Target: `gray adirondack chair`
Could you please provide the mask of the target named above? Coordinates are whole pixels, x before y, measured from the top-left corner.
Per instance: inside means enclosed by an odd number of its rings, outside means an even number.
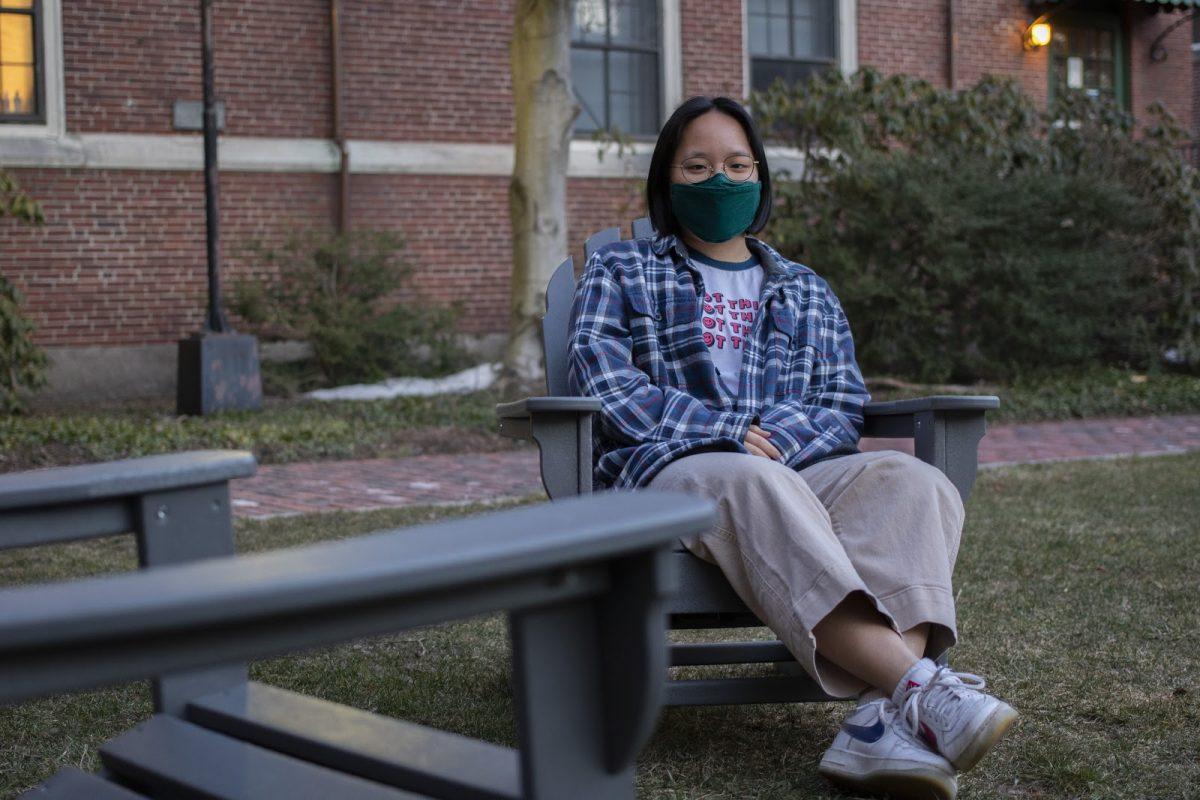
[[[156,715],[101,747],[102,775],[67,768],[22,797],[131,800],[145,796],[248,800],[252,798],[404,798],[633,800],[633,765],[659,714],[666,657],[664,597],[673,587],[671,541],[712,525],[713,507],[698,499],[650,491],[620,500],[597,496],[283,551],[233,558],[228,481],[254,471],[250,454],[212,451],[0,476],[0,549],[131,532],[137,535],[142,571],[0,591],[0,703],[152,676]],[[519,751],[337,705],[247,680],[245,660],[499,610],[509,610]]]
[[[575,288],[573,262],[570,257],[557,268],[546,289],[547,312],[541,322],[548,394],[497,405],[499,431],[507,437],[533,439],[540,449],[542,483],[552,500],[592,491],[592,424],[601,404],[594,398],[572,397],[567,382],[569,317]],[[976,477],[978,443],[985,432],[985,413],[1000,406],[996,396],[934,396],[868,404],[865,410],[865,437],[913,439],[915,456],[943,470],[966,500]],[[668,705],[734,704],[831,700],[801,669],[779,641],[673,643],[670,658],[671,666],[689,666],[769,663],[777,665],[776,674],[767,676],[697,679],[667,678]],[[681,577],[680,590],[668,601],[672,628],[683,629],[744,627],[763,625],[731,588],[717,567],[708,564],[677,545],[675,555]],[[586,240],[585,259],[598,248],[620,239],[620,228],[609,228]],[[633,238],[651,238],[655,234],[648,219],[641,218],[632,223]]]

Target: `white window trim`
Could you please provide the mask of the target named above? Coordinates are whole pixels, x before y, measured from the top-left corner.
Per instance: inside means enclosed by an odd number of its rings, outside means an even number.
[[[682,35],[682,23],[680,9],[680,0],[661,0],[660,7],[661,28],[660,57],[662,68],[661,121],[664,125],[674,110],[683,100]]]
[[[41,0],[41,29],[43,58],[42,73],[46,111],[45,124],[0,123],[0,139],[23,138],[61,138],[65,132],[65,103],[63,73],[62,12],[61,0]]]
[[[748,0],[742,0],[741,7],[742,49],[743,93],[743,98],[748,98],[751,91],[751,61],[748,43],[749,34],[748,21]]]
[[[858,55],[857,14],[857,0],[838,0],[836,26],[839,68],[843,75],[847,77],[856,72],[859,66]],[[748,0],[741,0],[743,55],[743,95],[748,97],[751,91],[751,55],[749,51]]]
[[[4,144],[4,164],[11,167],[197,172],[203,168],[202,136],[196,135],[90,133],[51,139],[31,137],[11,140]],[[474,177],[511,177],[513,166],[513,145],[499,144],[349,140],[351,172],[358,174],[450,175]],[[221,172],[333,173],[340,168],[338,149],[331,139],[220,136],[218,158]],[[619,155],[611,150],[600,159],[595,141],[578,139],[570,144],[568,178],[645,179],[653,147],[635,147]],[[800,151],[786,147],[770,147],[766,150],[773,169],[787,168],[795,172],[803,167]]]
[[[839,60],[841,70],[844,76],[849,76],[858,70],[857,2],[858,0],[838,0],[838,12]]]

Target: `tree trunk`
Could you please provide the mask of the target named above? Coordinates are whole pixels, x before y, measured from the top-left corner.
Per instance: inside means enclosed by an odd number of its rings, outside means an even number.
[[[514,173],[508,190],[513,243],[509,332],[501,378],[501,390],[507,392],[534,385],[544,374],[537,319],[545,312],[545,287],[554,269],[567,255],[566,222],[566,181],[572,126],[579,109],[573,98],[570,81],[570,0],[518,0],[510,55],[516,126]]]

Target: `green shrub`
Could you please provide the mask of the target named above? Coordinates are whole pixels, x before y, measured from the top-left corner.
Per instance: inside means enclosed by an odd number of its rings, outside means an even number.
[[[22,296],[7,279],[0,275],[0,412],[11,413],[22,411],[25,405],[20,390],[36,390],[45,386],[47,362],[45,354],[32,340],[34,327],[21,311]]]
[[[1147,368],[1169,361],[1200,369],[1196,252],[1200,244],[1200,179],[1178,154],[1183,131],[1160,106],[1149,109],[1150,122],[1136,139],[1132,117],[1108,102],[1074,95],[1044,113],[1008,78],[986,77],[975,87],[953,93],[901,74],[884,78],[867,67],[847,81],[834,71],[790,87],[779,83],[750,102],[769,138],[799,148],[807,166],[799,176],[777,171],[778,207],[767,235],[783,252],[828,277],[848,312],[864,368],[929,381],[1008,380],[1027,372],[1095,362]]]
[[[12,217],[31,224],[40,224],[43,220],[43,212],[36,201],[23,191],[14,177],[2,168],[0,168],[0,218],[6,217]]]
[[[1067,176],[1021,171],[999,182],[991,165],[977,158],[951,165],[921,156],[868,155],[857,161],[854,169],[832,176],[829,188],[837,203],[833,211],[802,226],[785,217],[774,227],[776,238],[803,242],[812,262],[836,289],[853,324],[860,362],[869,371],[899,374],[930,383],[1014,376],[1033,367],[1063,366],[1094,361],[1145,359],[1144,333],[1126,311],[1136,293],[1134,283],[1144,259],[1131,241],[1139,226],[1152,224],[1154,219],[1115,182],[1101,176]]]
[[[44,387],[47,362],[45,354],[33,341],[34,327],[21,310],[22,299],[18,290],[4,277],[0,275],[0,413],[15,413],[24,409],[24,401],[21,395],[21,390],[35,390]],[[12,176],[0,168],[0,218],[11,217],[29,224],[40,224],[43,220],[43,214],[38,204],[23,191]]]
[[[324,232],[310,232],[294,236],[277,248],[255,245],[250,248],[268,277],[238,282],[234,292],[234,310],[265,339],[302,340],[312,347],[314,369],[322,386],[376,380],[398,375],[439,375],[462,366],[467,358],[456,337],[459,309],[420,301],[407,302],[397,298],[412,268],[402,259],[403,239],[397,234],[385,231],[363,231],[340,235]]]

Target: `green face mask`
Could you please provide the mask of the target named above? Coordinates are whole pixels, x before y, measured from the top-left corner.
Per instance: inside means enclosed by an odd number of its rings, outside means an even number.
[[[721,171],[708,179],[696,184],[674,183],[669,187],[673,214],[681,224],[702,240],[714,243],[724,242],[745,231],[753,221],[760,201],[761,183],[757,181],[733,182]]]

